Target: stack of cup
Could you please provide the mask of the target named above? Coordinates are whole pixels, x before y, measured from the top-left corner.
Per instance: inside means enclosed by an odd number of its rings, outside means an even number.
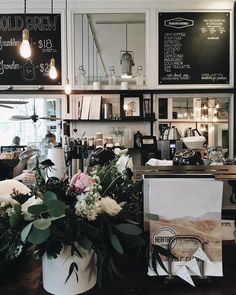
[[[113,137],[107,137],[106,143],[106,147],[111,148],[113,147]]]
[[[96,148],[103,147],[104,146],[103,141],[103,134],[101,132],[97,132],[99,133],[96,133]]]

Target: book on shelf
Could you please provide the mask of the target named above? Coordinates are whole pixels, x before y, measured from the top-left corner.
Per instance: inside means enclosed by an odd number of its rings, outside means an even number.
[[[68,96],[62,99],[62,118],[65,119],[74,119],[74,112],[73,99],[73,95],[68,95]]]
[[[98,120],[100,119],[101,111],[101,107],[102,97],[99,95],[93,95],[90,103],[89,118],[89,120]]]
[[[82,108],[80,118],[82,120],[88,120],[89,118],[90,106],[92,98],[92,96],[86,95],[83,96]]]

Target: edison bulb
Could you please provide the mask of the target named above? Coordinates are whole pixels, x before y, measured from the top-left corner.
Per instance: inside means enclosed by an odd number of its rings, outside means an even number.
[[[53,57],[50,61],[49,78],[50,77],[52,79],[56,79],[57,77],[57,73],[55,65],[55,60]]]
[[[65,89],[65,93],[68,95],[71,94],[71,87],[69,83],[69,81],[67,81],[67,82],[64,89]]]
[[[29,58],[31,55],[31,50],[29,42],[29,31],[26,29],[24,29],[22,33],[22,42],[20,48],[20,52],[21,56],[25,58]]]

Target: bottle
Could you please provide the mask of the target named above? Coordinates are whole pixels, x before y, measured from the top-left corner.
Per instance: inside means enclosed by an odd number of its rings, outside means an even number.
[[[23,66],[23,76],[24,80],[30,80],[30,81],[35,79],[35,66],[31,60],[29,58]]]
[[[144,80],[142,66],[138,66],[137,70],[136,81],[136,86],[143,86],[144,82]]]
[[[137,131],[134,135],[134,148],[139,148],[140,150],[141,146],[142,138],[142,134],[139,132],[141,131]]]
[[[81,89],[82,88],[87,85],[86,76],[86,72],[83,67],[84,66],[80,66],[79,68],[78,79],[78,85]]]
[[[109,69],[110,73],[109,71],[109,83],[110,89],[114,89],[116,84],[115,70],[114,66],[110,66]]]

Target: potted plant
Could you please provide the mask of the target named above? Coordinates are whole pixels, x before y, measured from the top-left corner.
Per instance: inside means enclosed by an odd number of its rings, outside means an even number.
[[[11,196],[18,204],[12,205],[9,220],[14,218],[17,240],[20,248],[27,246],[33,247],[35,254],[43,259],[43,274],[44,288],[51,293],[59,295],[66,291],[67,295],[82,293],[93,287],[96,283],[101,286],[104,274],[112,276],[119,273],[116,262],[118,256],[123,256],[132,249],[137,251],[144,246],[145,242],[141,235],[142,231],[137,222],[140,215],[141,193],[137,183],[132,180],[132,167],[130,159],[124,151],[115,156],[115,158],[105,165],[94,165],[89,174],[80,172],[73,176],[71,180],[49,177],[43,172],[53,168],[53,164],[49,159],[41,163],[37,162],[35,170],[36,176],[36,184],[32,195],[25,196],[20,199],[15,195]],[[10,221],[9,228],[11,229],[13,225]]]

